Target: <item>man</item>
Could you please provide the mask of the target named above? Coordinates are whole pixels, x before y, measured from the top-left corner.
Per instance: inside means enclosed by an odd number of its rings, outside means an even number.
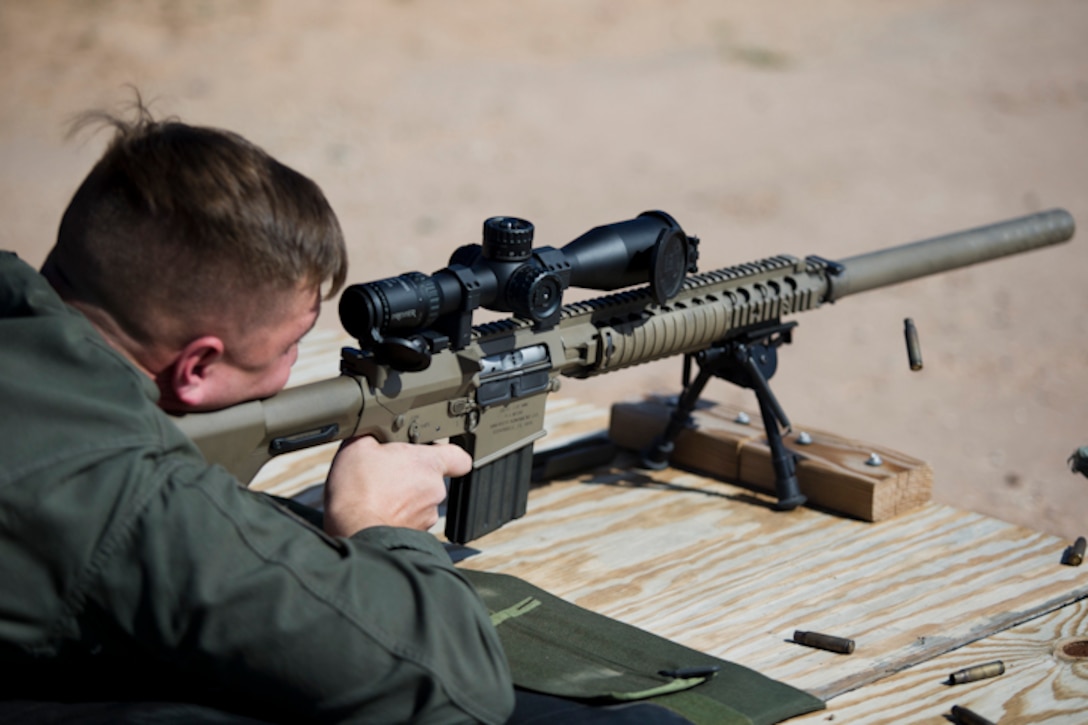
[[[210,467],[165,413],[214,409],[275,394],[285,383],[301,337],[315,324],[322,292],[333,295],[346,277],[345,249],[337,220],[317,185],[233,133],[156,120],[138,103],[134,122],[95,112],[82,119],[112,125],[116,137],[71,200],[40,276],[10,253],[0,254],[0,588],[0,710],[35,722],[80,715],[86,722],[271,720],[293,722],[503,722],[513,709],[513,692],[502,648],[480,600],[427,530],[436,522],[446,477],[466,474],[472,462],[457,446],[380,445],[368,437],[345,442],[329,470],[323,529],[310,525],[267,497],[244,489],[222,469]]]

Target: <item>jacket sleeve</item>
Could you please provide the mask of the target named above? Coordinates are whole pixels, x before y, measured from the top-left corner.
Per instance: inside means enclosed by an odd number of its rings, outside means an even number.
[[[259,706],[258,713],[292,721],[321,722],[504,722],[513,707],[513,690],[501,643],[476,592],[452,564],[440,543],[429,533],[384,527],[365,530],[351,538],[332,538],[259,495],[242,488],[224,472],[197,462],[148,464],[171,467],[166,484],[153,491],[135,519],[100,548],[97,583],[89,592],[88,616],[106,617],[122,637],[130,637],[154,666],[227,694],[230,700]]]

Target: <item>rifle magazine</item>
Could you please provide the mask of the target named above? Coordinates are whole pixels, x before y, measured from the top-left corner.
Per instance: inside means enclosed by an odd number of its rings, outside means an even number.
[[[532,475],[533,447],[531,443],[490,463],[473,470],[467,475],[451,481],[447,505],[445,535],[452,543],[463,544],[496,530],[506,523],[525,514]]]

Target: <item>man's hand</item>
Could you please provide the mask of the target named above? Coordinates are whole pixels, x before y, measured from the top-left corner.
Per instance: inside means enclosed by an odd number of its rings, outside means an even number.
[[[462,448],[449,444],[418,445],[395,442],[382,444],[368,435],[344,441],[334,458],[325,489],[325,530],[333,536],[349,536],[364,528],[381,525],[404,527],[427,531],[438,521],[438,506],[446,497],[444,476],[459,477],[471,471],[472,459]]]

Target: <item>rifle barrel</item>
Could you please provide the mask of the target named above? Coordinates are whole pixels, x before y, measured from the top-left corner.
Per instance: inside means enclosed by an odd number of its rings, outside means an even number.
[[[1074,235],[1075,223],[1072,216],[1062,208],[1046,211],[959,232],[850,257],[839,261],[845,270],[833,279],[828,301],[833,301],[848,295],[895,284],[989,260],[1067,241]]]

